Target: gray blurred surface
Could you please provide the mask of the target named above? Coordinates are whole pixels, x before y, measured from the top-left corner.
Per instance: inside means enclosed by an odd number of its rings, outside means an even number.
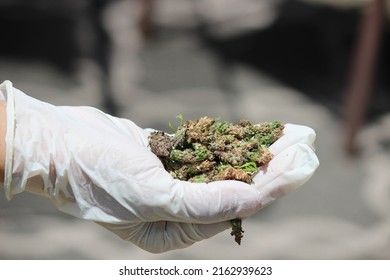
[[[319,169],[307,183],[296,191],[274,203],[256,215],[244,221],[245,235],[241,246],[236,245],[228,231],[184,249],[156,255],[141,250],[132,244],[121,240],[96,224],[61,214],[48,200],[25,193],[16,196],[9,203],[0,192],[0,259],[386,259],[390,258],[390,157],[390,114],[385,114],[375,122],[365,126],[359,136],[359,142],[365,144],[361,154],[356,157],[347,157],[342,149],[342,122],[326,108],[313,102],[304,95],[261,73],[236,65],[228,74],[229,81],[234,88],[234,92],[225,92],[218,81],[220,67],[216,58],[199,44],[196,38],[186,33],[146,42],[139,38],[132,17],[135,9],[133,1],[119,1],[107,11],[106,21],[114,42],[114,54],[112,58],[112,84],[116,99],[121,105],[120,117],[131,119],[140,126],[168,130],[168,122],[175,122],[175,116],[180,113],[188,120],[206,115],[232,121],[248,119],[254,122],[276,120],[310,126],[317,132],[316,148],[320,163]],[[92,61],[80,60],[77,73],[70,77],[59,72],[44,63],[17,61],[1,57],[0,62],[0,78],[11,80],[17,88],[39,99],[58,105],[83,105],[100,106],[99,83],[99,71]]]

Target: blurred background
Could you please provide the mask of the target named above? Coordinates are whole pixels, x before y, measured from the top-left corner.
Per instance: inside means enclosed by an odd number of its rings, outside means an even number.
[[[244,238],[241,246],[237,245],[227,231],[188,248],[157,255],[148,253],[120,239],[96,224],[61,214],[48,200],[25,193],[16,196],[9,203],[0,192],[0,259],[390,259],[390,101],[389,2],[382,0],[240,0],[115,0],[0,0],[0,80],[11,80],[15,87],[36,98],[58,105],[90,105],[117,116],[130,119],[140,126],[169,131],[168,125],[180,113],[188,120],[207,115],[234,122],[240,119],[248,119],[254,123],[277,120],[310,126],[317,131],[316,149],[321,165],[312,178],[298,190],[277,201],[256,215],[244,221]]]

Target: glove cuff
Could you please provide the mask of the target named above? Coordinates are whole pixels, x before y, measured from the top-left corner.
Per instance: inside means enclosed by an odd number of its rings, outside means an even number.
[[[11,189],[12,173],[13,156],[14,144],[15,116],[14,101],[13,84],[9,81],[4,81],[0,86],[0,98],[4,99],[7,103],[6,112],[7,118],[7,122],[6,139],[5,137],[6,145],[6,155],[5,164],[4,185],[5,191],[7,200],[8,199],[9,201],[12,197]]]

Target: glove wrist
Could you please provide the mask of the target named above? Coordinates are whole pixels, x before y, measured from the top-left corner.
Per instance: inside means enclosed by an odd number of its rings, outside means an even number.
[[[0,86],[0,100],[6,100],[5,112],[1,119],[6,120],[1,124],[6,126],[2,128],[2,134],[4,133],[6,135],[1,135],[2,139],[5,139],[4,145],[5,145],[2,149],[4,160],[3,165],[4,163],[4,185],[7,199],[11,199],[12,196],[11,193],[12,167],[13,153],[14,125],[15,121],[15,117],[13,87],[11,81],[4,81]]]

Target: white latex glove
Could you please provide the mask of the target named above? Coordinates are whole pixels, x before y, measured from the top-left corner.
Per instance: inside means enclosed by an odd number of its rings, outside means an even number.
[[[5,175],[5,189],[8,198],[25,190],[49,197],[60,210],[71,215],[96,222],[123,238],[148,251],[157,253],[188,246],[230,228],[230,219],[250,217],[273,200],[300,186],[310,178],[319,164],[312,147],[316,135],[311,128],[287,124],[283,136],[270,148],[276,157],[254,178],[254,184],[250,185],[236,181],[225,181],[208,183],[191,183],[174,179],[165,170],[161,162],[148,148],[148,131],[140,128],[129,120],[112,117],[92,107],[74,107],[56,106],[36,100],[7,84],[8,91],[3,83],[0,90],[7,91],[8,103],[14,98],[15,128],[7,130],[7,148],[13,146],[13,159],[6,160],[13,165]],[[12,119],[12,105],[7,104],[7,119]],[[14,141],[9,140],[9,135],[12,131]]]

